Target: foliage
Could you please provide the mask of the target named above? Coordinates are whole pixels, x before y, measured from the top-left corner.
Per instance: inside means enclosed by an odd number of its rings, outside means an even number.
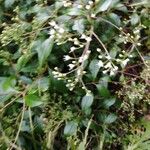
[[[34,150],[47,149],[69,149],[73,150],[96,149],[147,149],[143,144],[149,145],[149,140],[147,136],[149,133],[149,127],[145,126],[146,130],[143,135],[131,135],[133,126],[137,124],[141,125],[141,119],[149,114],[148,110],[150,105],[149,84],[149,43],[150,24],[149,15],[149,4],[148,0],[129,1],[127,0],[73,0],[75,1],[65,0],[0,0],[0,86],[0,149],[21,149]]]

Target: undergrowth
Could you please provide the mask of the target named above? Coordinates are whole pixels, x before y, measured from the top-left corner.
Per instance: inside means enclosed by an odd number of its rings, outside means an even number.
[[[0,0],[0,149],[5,150],[104,150],[150,150],[150,128],[149,124],[150,118],[150,57],[149,53],[150,43],[149,32],[150,34],[150,18],[149,14],[150,10],[150,5],[148,0],[63,0]]]

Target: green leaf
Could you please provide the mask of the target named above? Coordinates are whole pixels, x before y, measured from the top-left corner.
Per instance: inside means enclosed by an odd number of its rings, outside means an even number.
[[[109,15],[109,19],[110,18],[112,23],[117,24],[115,25],[119,26],[121,25],[121,21],[119,16],[118,15],[114,13],[110,13]]]
[[[99,3],[98,7],[96,11],[96,13],[102,12],[107,10],[110,6],[112,2],[112,0],[101,0]]]
[[[113,123],[117,118],[118,117],[114,114],[109,114],[105,119],[104,123],[109,124]]]
[[[82,110],[86,110],[87,109],[92,105],[93,101],[94,98],[92,94],[89,93],[85,95],[82,99],[81,105],[82,109]]]
[[[22,68],[25,67],[25,66],[32,57],[34,54],[33,53],[31,54],[26,54],[21,56],[18,60],[16,65],[16,69],[17,71],[21,71]]]
[[[53,46],[54,40],[53,38],[49,38],[45,40],[41,45],[42,46],[37,47],[37,49],[36,49],[38,53],[39,65],[40,69],[42,67],[50,54]]]
[[[15,88],[16,83],[16,79],[13,77],[0,77],[0,95],[3,95],[1,96],[6,95],[4,96],[8,95],[12,95],[18,92]]]
[[[34,94],[28,94],[30,95],[26,95],[25,98],[25,102],[27,106],[31,107],[35,107],[41,105],[43,102],[39,99],[41,98]]]
[[[76,7],[69,9],[67,13],[68,15],[75,16],[81,15],[81,10],[78,8],[74,8]]]
[[[105,108],[109,108],[110,107],[116,102],[116,99],[115,98],[111,98],[109,99],[105,99],[103,103],[103,105]]]
[[[72,121],[68,122],[67,121],[65,128],[64,129],[64,133],[66,136],[70,136],[74,135],[77,131],[77,126],[79,125],[75,122]]]
[[[108,89],[104,86],[100,84],[97,84],[96,86],[98,90],[98,91],[102,97],[109,98],[110,97],[110,93]]]
[[[95,79],[96,78],[99,71],[100,67],[98,64],[99,60],[95,59],[93,60],[92,60],[89,66],[89,69],[92,75],[93,79]]]
[[[100,113],[98,117],[100,120],[102,122],[106,124],[110,124],[114,122],[117,118],[117,116],[116,115],[111,113],[111,114],[104,113]]]
[[[140,19],[138,15],[135,13],[131,16],[131,24],[133,25],[137,25],[135,24],[139,23]]]
[[[40,91],[44,92],[48,90],[50,83],[49,78],[45,77],[43,77],[38,79],[32,84],[31,89],[31,90],[34,89],[38,89]]]
[[[4,4],[6,8],[8,8],[12,6],[14,4],[15,0],[5,0],[5,3]]]
[[[78,31],[81,35],[83,33],[85,28],[84,25],[84,19],[77,19],[79,20],[75,20],[74,23],[73,27],[72,28],[73,30]]]

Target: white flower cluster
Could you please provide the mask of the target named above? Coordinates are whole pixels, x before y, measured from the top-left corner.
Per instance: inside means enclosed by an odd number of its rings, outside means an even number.
[[[100,69],[101,68],[105,69],[102,71],[104,75],[105,74],[109,73],[111,77],[112,76],[115,75],[119,68],[118,65],[122,66],[120,67],[125,67],[129,61],[131,59],[128,59],[134,57],[131,55],[127,56],[129,55],[124,51],[121,51],[123,52],[119,54],[118,58],[114,59],[113,57],[112,59],[110,55],[107,55],[103,54],[101,49],[99,48],[97,48],[97,52],[101,53],[98,55],[99,61],[97,65],[98,65]]]
[[[88,10],[91,9],[94,3],[94,2],[90,0],[89,2],[88,0],[88,4],[84,7]]]
[[[66,76],[66,73],[60,73],[58,68],[56,67],[53,69],[56,71],[52,71],[52,73],[54,76],[54,78],[57,78],[59,80],[64,80]]]
[[[53,72],[52,70],[52,73],[55,79],[56,78],[58,80],[65,80],[66,84],[66,87],[69,88],[70,91],[72,91],[77,83],[78,83],[79,79],[77,78],[71,79],[67,78],[66,74],[67,75],[66,73],[60,73],[58,68],[56,67],[55,67]]]
[[[78,82],[79,81],[76,77],[76,79],[72,80],[74,79],[70,80],[72,79],[69,79],[65,81],[67,82],[66,87],[68,87],[71,92],[75,87],[75,86]]]
[[[68,7],[72,5],[72,3],[71,2],[67,0],[63,0],[63,5],[64,7]]]
[[[49,26],[50,24],[51,28],[49,32],[50,38],[54,38],[54,36],[58,45],[61,44],[63,43],[61,43],[64,37],[65,32],[67,32],[64,28],[60,26],[53,20],[50,22],[49,21]]]

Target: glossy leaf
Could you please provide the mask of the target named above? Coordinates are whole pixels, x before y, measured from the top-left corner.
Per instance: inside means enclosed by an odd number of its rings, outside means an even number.
[[[78,126],[76,122],[72,121],[68,122],[67,121],[65,128],[64,129],[64,133],[66,136],[70,136],[74,135],[77,131],[77,126]]]
[[[110,97],[110,93],[108,89],[104,86],[100,84],[97,84],[96,86],[100,95],[103,97],[107,98]]]
[[[110,6],[112,2],[112,0],[101,0],[99,3],[99,5],[96,12],[99,13],[97,12],[102,12],[107,10]]]
[[[93,102],[94,98],[92,94],[86,94],[82,99],[82,100],[81,104],[82,110],[85,110],[89,108],[89,106],[90,108]]]
[[[40,46],[36,48],[38,49],[36,49],[38,53],[39,67],[41,68],[44,64],[51,52],[53,46],[54,40],[53,38],[49,38],[44,41],[42,41],[44,42],[40,44],[42,45],[38,45]]]
[[[75,20],[74,24],[72,28],[74,30],[80,33],[81,35],[84,31],[84,20],[82,19],[78,19],[80,20]]]
[[[38,95],[32,94],[28,94],[30,95],[26,95],[25,98],[25,102],[27,106],[31,107],[35,107],[41,105],[43,103],[40,98],[41,97],[36,96]]]
[[[5,0],[5,7],[8,8],[12,6],[14,4],[15,0]]]
[[[89,66],[89,69],[92,75],[93,79],[95,79],[96,78],[99,71],[100,67],[98,64],[99,61],[97,59],[93,59],[95,60],[92,60]]]

